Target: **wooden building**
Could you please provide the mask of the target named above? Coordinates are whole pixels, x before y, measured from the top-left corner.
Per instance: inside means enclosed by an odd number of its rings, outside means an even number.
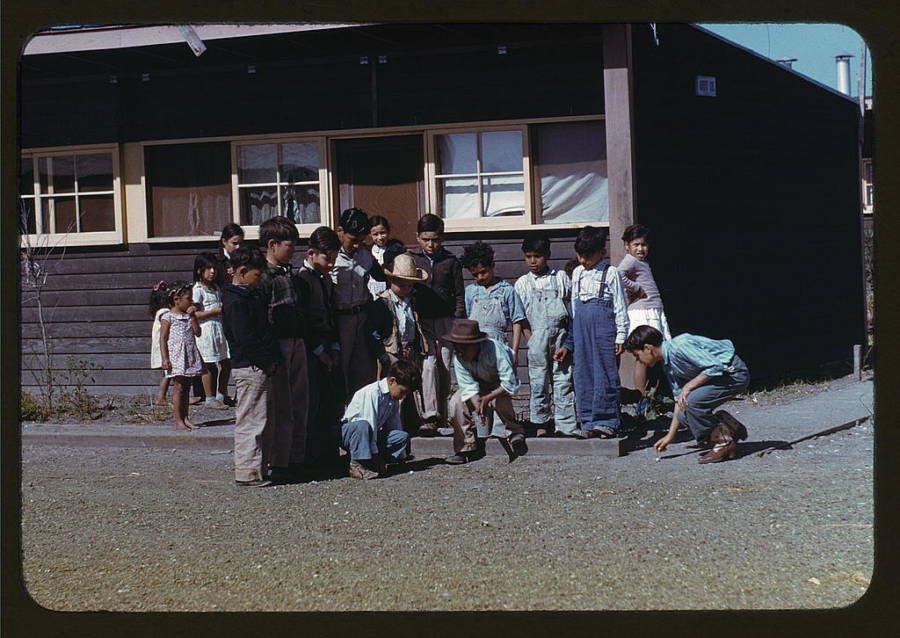
[[[21,201],[29,246],[52,247],[41,303],[61,368],[68,353],[103,365],[94,380],[97,392],[142,392],[158,384],[159,372],[148,370],[150,321],[146,306],[150,286],[160,279],[188,279],[195,254],[215,249],[218,232],[226,222],[239,221],[253,240],[260,221],[280,212],[296,220],[302,238],[321,223],[333,226],[340,210],[355,205],[392,219],[402,240],[413,242],[415,220],[427,212],[445,217],[451,251],[480,238],[495,246],[499,275],[513,279],[524,272],[519,244],[528,233],[552,235],[555,266],[566,263],[577,228],[587,224],[610,227],[613,263],[622,258],[621,231],[636,220],[653,228],[651,260],[673,331],[732,338],[757,379],[780,377],[849,357],[852,344],[864,343],[856,104],[846,97],[693,25],[600,24],[381,24],[349,26],[197,26],[205,51],[195,56],[178,27],[81,28],[41,33],[29,43],[21,62]],[[40,345],[34,295],[23,287],[22,348],[26,354]],[[24,356],[22,385],[31,386],[33,358]]]

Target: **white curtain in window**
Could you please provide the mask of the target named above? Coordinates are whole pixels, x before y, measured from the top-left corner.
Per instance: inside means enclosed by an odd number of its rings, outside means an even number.
[[[543,223],[584,223],[609,221],[609,209],[605,130],[603,121],[589,121],[538,125],[533,128],[537,134],[537,162],[541,188],[541,207],[540,216]]]

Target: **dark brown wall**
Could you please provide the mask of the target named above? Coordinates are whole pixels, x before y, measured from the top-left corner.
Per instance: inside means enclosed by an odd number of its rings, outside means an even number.
[[[658,25],[659,46],[654,45],[647,25],[634,26],[634,88],[636,219],[652,228],[650,259],[673,333],[688,332],[733,340],[756,378],[787,376],[834,360],[849,359],[853,344],[863,343],[862,287],[857,152],[857,105],[786,70],[685,25]],[[694,96],[695,75],[716,76],[718,97]]]

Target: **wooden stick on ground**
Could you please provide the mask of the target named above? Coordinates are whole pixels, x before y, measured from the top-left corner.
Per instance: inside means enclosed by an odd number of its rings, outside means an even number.
[[[863,416],[852,421],[817,432],[782,444],[764,449],[756,454],[759,458],[776,450],[786,448],[798,443],[814,438],[835,433],[839,431],[845,430],[865,422],[871,417]]]

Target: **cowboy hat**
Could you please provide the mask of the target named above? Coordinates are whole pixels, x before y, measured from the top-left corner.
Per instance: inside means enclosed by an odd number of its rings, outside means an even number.
[[[402,253],[395,256],[390,269],[384,268],[385,277],[402,281],[415,282],[425,282],[428,278],[428,273],[421,268],[417,267],[412,256],[406,253]]]
[[[440,337],[445,341],[458,344],[473,344],[480,343],[488,339],[488,335],[481,331],[477,321],[469,319],[455,319],[452,326],[450,333]]]

